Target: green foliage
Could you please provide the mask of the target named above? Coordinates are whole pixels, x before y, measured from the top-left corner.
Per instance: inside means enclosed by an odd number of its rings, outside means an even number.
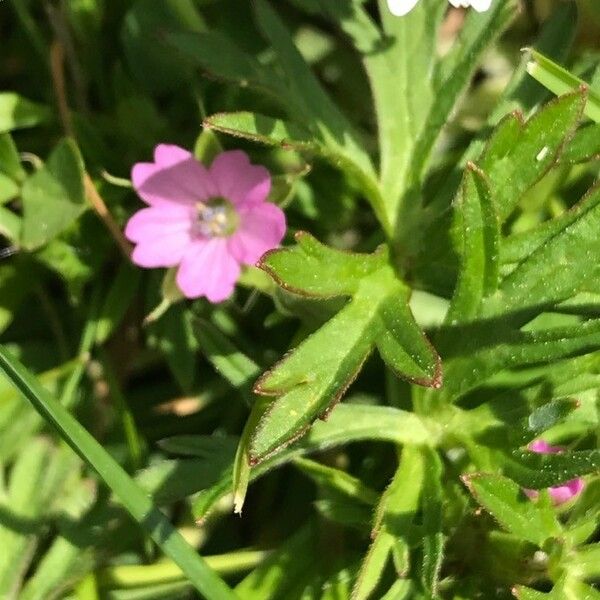
[[[556,3],[533,0],[520,12],[515,0],[492,0],[489,11],[449,8],[446,0],[420,0],[406,17],[393,17],[385,0],[150,0],[35,3],[12,1],[0,3],[2,46],[0,104],[0,554],[0,597],[9,599],[184,598],[455,600],[471,598],[576,599],[599,596],[600,414],[600,188],[597,183],[600,152],[600,66],[595,45],[600,24],[593,0]],[[159,142],[187,147],[207,167],[221,150],[241,148],[273,174],[269,200],[285,210],[289,233],[281,245],[244,269],[233,296],[219,305],[182,296],[174,268],[149,274],[132,263],[122,232],[129,217],[143,206],[128,178],[133,164],[146,161]],[[580,477],[584,492],[557,505],[547,489]],[[540,438],[561,447],[559,454],[534,454],[527,446]]]

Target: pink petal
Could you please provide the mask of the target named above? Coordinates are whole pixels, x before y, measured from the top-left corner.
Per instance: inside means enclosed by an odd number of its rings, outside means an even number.
[[[218,194],[237,205],[257,203],[264,201],[269,195],[271,187],[271,179],[269,171],[264,167],[251,164],[246,153],[239,150],[222,152],[214,160],[210,167],[209,172],[218,190]]]
[[[549,492],[554,504],[558,505],[568,501],[580,494],[584,487],[583,479],[577,478],[578,479],[571,480],[559,486],[549,488]]]
[[[218,303],[230,297],[240,273],[240,267],[238,263],[228,250],[226,238],[215,238],[208,240],[195,240],[185,253],[176,277],[177,284],[186,297],[193,298],[204,296],[211,302]]]
[[[553,454],[562,452],[564,448],[557,446],[552,446],[542,439],[538,439],[530,443],[528,449],[536,453],[549,454]]]
[[[188,204],[205,200],[216,195],[216,190],[205,167],[184,149],[170,145],[159,145],[155,150],[155,163],[137,163],[133,166],[131,176],[134,188],[138,194],[144,201],[153,206],[159,206],[169,204]]]
[[[285,213],[278,207],[272,203],[264,202],[259,204],[239,210],[240,224],[239,228],[229,239],[229,248],[234,257],[243,264],[255,264],[265,252],[278,246],[285,235],[286,227]]]
[[[125,230],[126,237],[137,244],[132,254],[132,259],[135,264],[144,267],[167,267],[176,265],[181,261],[186,247],[190,244],[191,218],[190,210],[176,205],[171,205],[167,207],[143,209],[134,214],[127,223]]]

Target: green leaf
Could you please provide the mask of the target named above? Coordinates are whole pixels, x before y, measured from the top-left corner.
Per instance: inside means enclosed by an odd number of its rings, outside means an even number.
[[[373,175],[374,171],[370,159],[352,126],[329,98],[295,46],[289,33],[276,13],[265,0],[256,0],[255,9],[258,23],[265,37],[272,45],[278,61],[286,74],[291,96],[294,100],[294,107],[300,111],[301,121],[307,123],[328,148],[337,149],[367,174]]]
[[[339,405],[326,422],[316,422],[306,436],[297,443],[283,450],[252,468],[248,481],[254,481],[275,468],[290,461],[295,457],[355,442],[367,440],[404,444],[432,445],[437,444],[442,431],[438,422],[425,420],[413,413],[387,407],[345,403]],[[214,480],[207,484],[205,474],[194,460],[195,466],[186,467],[185,472],[178,476],[173,475],[176,464],[168,465],[151,475],[151,468],[148,475],[152,480],[156,477],[163,481],[175,481],[186,490],[175,498],[181,498],[214,483],[214,487],[206,491],[194,506],[194,515],[198,518],[203,518],[219,499],[232,492],[233,486],[233,452],[230,453],[230,468],[220,467],[221,479],[215,484]],[[155,485],[148,485],[146,489],[154,489]]]
[[[500,320],[480,321],[467,325],[444,329],[436,340],[436,345],[444,359],[444,386],[439,393],[449,399],[456,399],[492,376],[506,369],[532,364],[545,363],[571,356],[589,353],[600,346],[600,321],[587,321],[578,326],[553,328],[539,331],[524,331],[512,329],[511,321]]]
[[[451,323],[469,320],[477,315],[483,298],[496,290],[499,276],[499,255],[500,233],[499,221],[493,202],[489,183],[484,173],[470,162],[465,172],[463,183],[458,195],[459,220],[461,221],[463,242],[461,267],[455,292],[446,317],[446,322]]]
[[[261,260],[260,267],[270,275],[280,287],[292,293],[324,298],[346,295],[350,296],[356,294],[363,279],[383,268],[387,265],[388,255],[386,248],[382,246],[373,254],[355,254],[333,249],[321,243],[308,233],[299,231],[295,236],[296,246],[282,250],[275,250],[268,253]]]
[[[229,383],[232,387],[240,392],[250,406],[253,402],[253,397],[251,393],[252,384],[260,374],[261,368],[237,348],[218,327],[205,320],[194,318],[192,322],[194,334],[198,344],[199,348],[214,367]]]
[[[108,289],[107,293],[98,315],[96,329],[96,343],[101,345],[108,340],[118,327],[122,321],[133,300],[138,288],[141,276],[140,270],[127,263],[123,263],[117,272],[111,285]]]
[[[47,441],[33,439],[19,455],[11,472],[7,498],[2,502],[3,524],[0,528],[0,540],[3,550],[0,560],[0,597],[7,598],[17,597],[25,573],[31,565],[34,553],[40,541],[43,530],[40,520],[51,512],[58,498],[68,490],[65,481],[68,474],[77,468],[77,460],[71,455],[66,457],[64,451],[56,451]],[[9,526],[11,521],[26,523],[24,527],[17,528]]]
[[[311,460],[303,458],[296,458],[293,463],[297,468],[314,481],[321,488],[343,495],[367,505],[374,505],[378,499],[378,493],[364,485],[359,479],[339,469],[333,468]]]
[[[337,22],[359,51],[370,81],[377,118],[380,154],[381,187],[384,193],[388,217],[393,225],[398,204],[405,190],[413,148],[417,138],[424,125],[428,110],[435,99],[431,74],[434,68],[437,31],[444,12],[444,6],[434,0],[422,1],[407,15],[401,19],[392,16],[384,2],[380,3],[380,13],[384,30],[379,29],[363,7],[357,2],[331,2],[319,0],[320,10]]]
[[[484,52],[510,23],[516,14],[516,3],[512,0],[502,0],[493,3],[488,11],[481,13],[469,11],[459,39],[454,45],[452,50],[443,60],[438,67],[435,99],[424,122],[426,124],[415,147],[411,167],[420,176],[434,144],[441,130],[446,123],[460,95],[468,83]]]
[[[512,213],[523,194],[537,182],[557,161],[567,141],[574,133],[581,117],[587,96],[585,92],[579,91],[561,97],[549,103],[525,123],[519,113],[511,113],[499,124],[477,164],[489,178],[492,193],[496,208],[502,222]]]
[[[250,573],[236,586],[235,591],[237,597],[243,600],[255,600],[259,598],[276,598],[295,597],[286,593],[295,582],[305,576],[317,559],[314,550],[315,527],[309,524],[303,526],[290,538],[283,543],[265,562]]]
[[[25,171],[21,165],[21,160],[18,151],[10,134],[6,133],[0,133],[0,171],[1,171],[13,180],[17,182],[22,182],[26,175]]]
[[[573,164],[585,162],[600,158],[600,124],[589,124],[578,129],[564,150],[560,159],[561,163]]]
[[[32,250],[42,246],[65,230],[86,209],[83,179],[84,168],[82,159],[74,142],[69,139],[64,139],[55,148],[48,159],[47,163],[24,182],[22,190],[23,214],[22,243],[24,248]]]
[[[46,123],[51,119],[52,111],[46,106],[29,100],[13,92],[0,92],[0,134],[8,132],[17,129],[32,127]]]
[[[222,80],[234,82],[241,86],[254,88],[276,100],[285,106],[287,100],[291,100],[288,90],[271,66],[262,64],[252,56],[238,48],[233,42],[223,35],[215,31],[189,33],[181,32],[169,32],[165,38],[168,43],[181,53],[193,64],[201,68],[212,76]]]
[[[585,198],[575,208],[562,218],[556,230],[552,227],[547,230],[549,234],[546,238],[539,240],[540,245],[520,262],[517,267],[501,282],[498,297],[489,299],[485,312],[490,313],[551,304],[570,298],[581,292],[597,290],[600,279],[600,262],[593,260],[582,260],[581,257],[589,257],[600,256],[600,240],[595,233],[600,225],[600,187],[591,190]]]
[[[4,331],[13,320],[16,313],[21,306],[25,298],[32,292],[39,277],[39,273],[29,261],[19,260],[11,264],[0,265],[0,332]]]
[[[528,49],[531,59],[527,66],[527,70],[530,75],[556,95],[565,94],[585,87],[587,90],[588,84],[536,50]],[[588,89],[588,93],[587,103],[584,110],[585,114],[591,119],[596,122],[600,122],[600,94],[592,89]]]
[[[551,401],[533,411],[527,419],[526,427],[528,432],[533,435],[542,433],[554,426],[558,423],[563,420],[579,406],[579,401],[569,398],[564,398]]]
[[[206,118],[203,123],[204,127],[236,137],[241,137],[259,143],[275,146],[280,146],[287,149],[292,148],[297,150],[313,152],[321,150],[307,129],[292,122],[274,118],[252,112],[237,112],[235,113],[217,113]]]
[[[15,359],[8,354],[4,348],[0,347],[0,368],[13,384],[56,429],[61,436],[91,467],[95,469],[139,524],[167,555],[175,561],[198,591],[208,599],[230,599],[235,597],[224,582],[208,568],[202,558],[187,543],[159,510],[154,505],[146,494],[112,458],[102,446],[55,400],[46,393],[33,376]]]
[[[306,339],[291,353],[258,380],[254,389],[259,394],[277,396],[258,425],[251,442],[251,453],[253,461],[259,461],[303,434],[316,418],[327,416],[356,376],[372,349],[377,346],[384,361],[400,376],[420,385],[437,387],[441,385],[440,363],[436,353],[416,324],[408,306],[409,290],[382,261],[385,255],[345,255],[326,249],[304,233],[296,250],[273,251],[264,257],[261,264],[285,289],[321,295],[351,294],[352,298],[339,313]],[[301,287],[310,278],[308,289]],[[333,277],[338,272],[340,279]]]
[[[531,501],[517,484],[505,477],[498,475],[480,473],[471,475],[463,475],[462,480],[478,503],[482,505],[506,530],[523,539],[540,546],[548,539],[560,535],[561,529],[551,507],[542,506]]]
[[[548,455],[540,454],[524,450],[522,451],[515,451],[511,454],[503,456],[502,463],[505,474],[521,485],[534,489],[541,489],[557,485],[584,475],[592,473],[600,473],[600,450],[585,450]]]
[[[170,307],[160,320],[153,322],[150,328],[150,336],[149,343],[158,347],[165,356],[170,369],[181,389],[189,393],[191,392],[197,372],[197,363],[196,352],[198,348],[198,343],[194,331],[194,318],[191,312],[182,304],[175,304]]]

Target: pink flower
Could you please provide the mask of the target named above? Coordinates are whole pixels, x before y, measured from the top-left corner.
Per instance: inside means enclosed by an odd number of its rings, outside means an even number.
[[[584,481],[580,477],[566,482],[559,486],[547,488],[554,504],[559,505],[568,501],[580,494],[584,487]],[[564,448],[557,446],[553,446],[542,440],[537,440],[528,445],[529,450],[537,453],[546,454],[553,454],[563,452]],[[527,490],[526,488],[525,493],[531,498],[537,498],[538,492],[534,490]]]
[[[149,205],[133,215],[128,222],[125,231],[126,237],[136,244],[132,256],[133,263],[146,268],[179,266],[176,281],[183,294],[190,298],[204,296],[211,302],[220,302],[231,296],[240,273],[240,265],[253,265],[267,251],[279,245],[285,233],[286,227],[285,215],[280,208],[266,201],[271,187],[271,176],[264,167],[251,164],[245,152],[237,150],[220,153],[207,169],[191,153],[177,146],[162,144],[155,148],[154,163],[138,163],[133,166],[131,178],[136,192]]]

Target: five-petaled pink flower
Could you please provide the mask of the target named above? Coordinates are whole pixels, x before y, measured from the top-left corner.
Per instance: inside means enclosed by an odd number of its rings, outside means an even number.
[[[220,153],[207,169],[189,152],[177,146],[163,144],[156,146],[153,163],[136,163],[132,170],[132,182],[137,193],[149,206],[135,213],[128,222],[125,231],[126,237],[136,244],[132,256],[133,263],[146,268],[179,266],[176,278],[178,286],[186,297],[193,298],[203,296],[215,303],[227,299],[233,292],[235,284],[240,274],[240,265],[253,265],[267,251],[279,245],[285,233],[286,225],[284,213],[280,208],[266,201],[271,187],[271,176],[264,167],[251,164],[245,152],[237,150]]]
[[[548,491],[554,504],[559,505],[564,503],[579,495],[584,487],[584,481],[580,477],[566,482],[559,486],[548,488]],[[533,442],[528,446],[529,450],[537,453],[546,454],[556,454],[564,451],[564,448],[557,446],[553,446],[541,439]],[[525,493],[531,498],[537,498],[538,492],[534,490],[527,490],[526,488]]]

